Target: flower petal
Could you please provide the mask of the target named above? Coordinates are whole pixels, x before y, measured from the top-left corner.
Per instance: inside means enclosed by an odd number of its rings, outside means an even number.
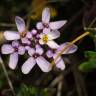
[[[56,49],[60,46],[54,41],[51,40],[47,42],[47,44],[50,48],[55,49]]]
[[[38,65],[43,72],[47,72],[51,71],[52,67],[51,65],[44,57],[40,56],[38,57],[37,57],[36,61]]]
[[[57,68],[61,69],[62,70],[66,69],[65,68],[65,65],[63,60],[62,57],[59,57],[56,61],[55,63]],[[53,56],[54,60],[56,58],[57,54]]]
[[[44,28],[43,31],[43,33],[48,34],[50,32],[50,28]]]
[[[25,60],[25,62],[22,66],[21,71],[22,69],[22,73],[27,74],[28,74],[35,65],[36,63],[35,59],[31,57],[30,56],[26,62]]]
[[[35,49],[31,48],[29,48],[28,53],[30,56],[34,55],[35,51]]]
[[[4,34],[5,39],[8,40],[16,40],[20,39],[20,34],[19,36],[18,32],[12,31],[5,31]]]
[[[67,21],[66,20],[62,20],[62,21],[51,22],[49,25],[51,29],[56,30],[56,29],[60,29]]]
[[[21,40],[23,44],[27,44],[30,45],[32,43],[26,38],[27,37],[21,39]]]
[[[51,40],[55,39],[59,37],[60,37],[60,32],[58,30],[54,30],[54,31],[48,33],[47,36],[48,34],[48,39]]]
[[[26,30],[25,27],[25,23],[23,19],[21,17],[17,16],[15,18],[15,23],[16,21],[17,28],[19,32],[24,32]]]
[[[42,46],[44,43],[42,39],[40,39],[39,42]]]
[[[9,67],[14,70],[16,68],[18,61],[18,53],[16,52],[12,53],[10,56],[9,63]]]
[[[25,51],[25,47],[23,46],[19,46],[18,50],[18,54],[23,55],[24,55]]]
[[[38,22],[36,25],[36,28],[39,29],[43,29],[44,28],[42,22]]]
[[[19,46],[19,42],[17,41],[12,41],[12,46],[14,47],[18,47]]]
[[[46,53],[47,57],[49,58],[53,57],[53,54],[51,50],[48,50]]]
[[[10,45],[8,44],[4,44],[1,48],[2,55],[3,54],[9,54],[14,52],[14,48]]]
[[[43,50],[40,46],[36,46],[36,53],[39,53],[37,54],[42,55],[44,51]]]
[[[27,38],[31,39],[32,37],[32,36],[31,32],[27,32],[26,37]]]
[[[46,7],[46,9],[45,7],[42,13],[42,22],[45,23],[49,23],[50,19],[50,9]]]
[[[72,45],[63,52],[62,54],[70,54],[75,52],[76,50],[77,52],[78,47],[74,44]],[[58,53],[66,46],[69,44],[70,44],[70,42],[66,42],[60,45],[60,47],[55,51]]]

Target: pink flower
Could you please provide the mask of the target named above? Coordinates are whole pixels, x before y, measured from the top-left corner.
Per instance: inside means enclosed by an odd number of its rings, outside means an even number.
[[[31,44],[31,42],[27,39],[32,39],[32,34],[27,30],[26,29],[25,23],[23,19],[20,17],[16,16],[15,21],[17,26],[18,32],[14,31],[6,31],[4,32],[4,36],[6,40],[17,40],[21,39],[22,43],[26,43]]]
[[[37,64],[43,72],[48,72],[52,69],[51,65],[43,56],[44,51],[43,50],[39,45],[36,45],[36,49],[30,48],[29,50],[28,48],[28,53],[30,56],[27,61],[24,61],[26,62],[22,65],[22,69],[21,67],[23,73],[26,74],[28,74],[35,65]]]
[[[25,49],[24,46],[18,45],[20,44],[16,41],[13,41],[11,46],[11,44],[4,44],[1,48],[2,55],[3,54],[10,54],[9,65],[9,66],[11,69],[15,69],[18,62],[18,55],[23,55],[25,53]]]
[[[67,42],[62,44],[61,44],[59,48],[58,47],[55,51],[49,50],[48,50],[46,54],[48,58],[52,58],[55,59],[60,51],[67,45],[71,42]],[[64,61],[61,56],[60,56],[55,63],[57,68],[62,69],[60,70],[64,70],[65,69],[65,65]],[[77,46],[76,45],[72,45],[72,46],[65,50],[62,54],[71,54],[75,52],[76,52],[77,48]]]
[[[42,22],[38,22],[37,25],[37,29],[43,29],[43,33],[47,33],[51,31],[49,30],[57,30],[61,28],[67,21],[65,20],[58,21],[54,22],[50,22],[50,9],[49,8],[45,8],[42,13]]]

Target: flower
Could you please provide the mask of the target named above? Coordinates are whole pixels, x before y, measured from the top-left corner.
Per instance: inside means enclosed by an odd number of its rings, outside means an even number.
[[[13,41],[11,46],[11,44],[4,44],[1,48],[2,55],[3,54],[10,54],[9,65],[9,66],[11,69],[15,69],[18,61],[18,54],[21,55],[23,55],[25,53],[25,49],[24,46],[19,45],[18,41]]]
[[[58,21],[52,22],[50,22],[50,9],[46,7],[43,11],[42,14],[42,22],[38,22],[36,26],[38,30],[39,29],[43,29],[43,33],[47,33],[51,31],[49,30],[56,30],[61,28],[67,21],[65,20]]]
[[[67,42],[62,44],[61,44],[59,48],[58,47],[55,51],[53,50],[48,50],[46,53],[46,54],[48,58],[52,58],[55,59],[60,51],[71,42]],[[60,55],[59,58],[55,61],[56,67],[62,70],[66,69],[65,68],[65,64],[64,61]],[[77,50],[77,46],[75,45],[73,45],[71,46],[65,50],[62,54],[69,54],[73,53]]]
[[[26,30],[25,23],[24,20],[21,17],[16,16],[15,21],[17,26],[18,32],[15,31],[6,31],[4,32],[4,36],[6,40],[18,40],[21,39],[22,43],[28,43],[28,44],[31,44],[31,42],[28,40],[27,40],[32,38],[32,34],[28,30]],[[28,39],[27,39],[28,38]]]
[[[48,72],[52,69],[51,65],[43,56],[44,51],[43,50],[39,45],[36,45],[36,49],[32,48],[30,48],[28,49],[28,53],[30,56],[27,61],[26,60],[24,64],[23,64],[21,69],[24,74],[28,74],[35,65],[37,62],[37,64],[43,72]]]
[[[60,33],[57,31],[53,31],[51,32],[44,34],[46,33],[42,33],[40,34],[40,38],[39,42],[41,45],[46,44],[51,48],[53,48],[54,49],[59,47],[59,45],[54,41],[53,40],[59,37],[60,37]]]

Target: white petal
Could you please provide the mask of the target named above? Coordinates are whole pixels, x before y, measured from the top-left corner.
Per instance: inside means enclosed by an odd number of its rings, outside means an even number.
[[[14,52],[14,48],[10,45],[8,44],[6,44],[2,46],[1,49],[2,54],[9,54]]]
[[[50,48],[55,49],[59,47],[59,46],[55,41],[50,40],[50,42],[49,40],[47,44]]]
[[[42,22],[38,22],[36,25],[36,28],[39,29],[43,29],[43,25]]]
[[[65,68],[65,65],[63,60],[60,56],[56,61],[55,63],[57,68],[58,68],[62,70],[66,69]],[[54,55],[53,58],[55,59],[57,55]]]
[[[5,39],[8,40],[16,40],[20,39],[20,36],[18,32],[12,31],[5,31],[4,34]]]
[[[76,52],[78,48],[74,43],[73,45],[72,45],[63,52],[62,54],[70,54]],[[63,48],[64,50],[64,46],[65,48],[69,43],[70,45],[70,42],[66,42],[60,45],[60,46],[56,51],[58,54]]]
[[[30,56],[26,62],[25,60],[25,62],[22,66],[21,71],[22,69],[22,73],[27,74],[29,73],[36,63],[35,59],[31,57]]]
[[[51,40],[55,39],[59,37],[60,37],[60,32],[58,30],[54,30],[54,31],[48,33],[47,36],[48,34],[48,39]]]
[[[18,31],[20,32],[24,32],[26,30],[25,27],[25,23],[23,19],[21,17],[17,16],[16,16],[15,20],[17,27]]]
[[[49,24],[50,28],[54,30],[59,29],[68,21],[63,20],[65,21],[60,21],[52,22]]]
[[[46,9],[45,7],[42,13],[42,22],[45,23],[49,23],[50,19],[50,9],[46,7]]]
[[[16,51],[14,54],[13,52],[10,56],[9,63],[9,67],[14,70],[16,68],[18,61],[18,53]]]
[[[25,51],[25,47],[23,46],[19,46],[18,50],[18,54],[23,55],[24,55]]]
[[[40,56],[36,59],[36,61],[37,63],[40,68],[43,72],[47,72],[51,71],[52,67],[51,65],[44,57]]]
[[[44,43],[42,39],[40,39],[39,42],[42,46]]]
[[[48,34],[50,32],[50,28],[44,28],[43,31],[43,33]]]
[[[31,48],[29,48],[28,53],[30,56],[34,55],[35,51],[35,49]]]

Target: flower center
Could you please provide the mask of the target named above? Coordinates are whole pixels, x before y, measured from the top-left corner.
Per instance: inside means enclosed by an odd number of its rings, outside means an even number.
[[[35,59],[40,55],[35,53],[33,56]]]
[[[47,28],[50,26],[46,23],[43,23],[43,25],[46,29]]]
[[[21,38],[24,38],[26,35],[28,31],[26,30],[21,33],[20,34]]]
[[[45,35],[43,37],[43,42],[46,43],[48,42],[48,37],[49,36]]]

